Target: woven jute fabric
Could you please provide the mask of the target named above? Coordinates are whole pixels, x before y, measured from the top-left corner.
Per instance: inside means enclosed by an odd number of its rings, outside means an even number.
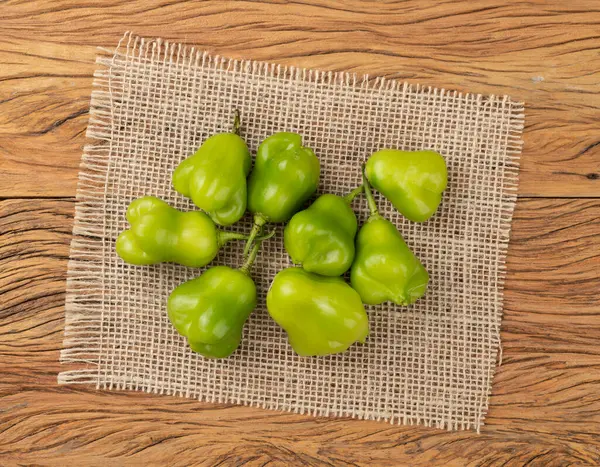
[[[73,238],[68,271],[65,340],[60,360],[69,365],[59,376],[59,383],[91,383],[102,389],[126,389],[197,398],[206,401],[242,404],[315,415],[344,416],[455,429],[478,429],[484,421],[498,352],[506,252],[515,200],[524,106],[505,97],[464,94],[386,80],[216,57],[190,47],[126,34],[116,49],[100,54],[91,104],[88,134],[94,143],[85,148],[79,180]],[[298,131],[320,159],[322,167],[319,193],[345,194],[360,184],[360,166],[372,152],[382,148],[419,149],[432,148],[445,156],[449,171],[449,185],[436,216],[422,225],[404,220],[382,196],[376,197],[381,213],[393,221],[431,275],[427,295],[409,308],[387,304],[367,308],[371,331],[366,343],[353,345],[345,354],[305,359],[294,354],[282,329],[268,316],[264,298],[275,273],[291,264],[283,247],[282,227],[264,244],[252,272],[259,290],[259,305],[247,322],[240,348],[228,359],[210,360],[193,353],[171,325],[166,314],[166,298],[178,284],[198,276],[203,271],[170,264],[143,267],[127,265],[115,255],[114,240],[127,225],[124,214],[130,201],[145,195],[159,196],[177,208],[189,210],[195,207],[172,189],[171,174],[180,161],[192,154],[209,135],[231,129],[234,108],[242,114],[241,134],[253,153],[262,139],[278,131]],[[225,247],[212,264],[241,265],[243,244],[236,242]],[[352,203],[361,223],[367,216],[367,205],[360,196]],[[252,218],[248,215],[230,230],[249,233]]]

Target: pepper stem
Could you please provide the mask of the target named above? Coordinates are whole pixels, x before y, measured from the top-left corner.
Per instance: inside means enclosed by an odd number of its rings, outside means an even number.
[[[349,204],[352,203],[352,202],[357,195],[358,195],[363,191],[364,187],[365,186],[361,185],[360,186],[354,189],[349,193],[344,196],[343,195],[343,199]]]
[[[363,163],[361,170],[362,170],[362,174],[364,190],[368,205],[370,213],[370,217],[374,217],[379,216],[378,208],[374,199],[371,191],[371,187],[365,173],[365,166]]]
[[[232,240],[248,240],[249,236],[242,233],[223,231],[219,230],[217,235],[218,237],[218,243],[219,247],[221,247],[228,242]],[[269,238],[273,235],[272,234],[256,237],[256,241],[262,241]]]
[[[266,224],[267,220],[266,218],[259,214],[254,215],[254,224],[251,231],[249,235],[243,252],[244,256],[248,255],[253,242],[262,229],[262,227]]]
[[[240,117],[240,113],[238,109],[234,109],[234,118],[233,122],[232,133],[239,135],[240,131],[241,121]]]
[[[267,239],[272,237],[275,233],[275,230],[273,230],[268,234],[261,237],[257,237],[255,242],[250,252],[243,265],[238,269],[249,276],[251,268],[256,258],[262,242]]]

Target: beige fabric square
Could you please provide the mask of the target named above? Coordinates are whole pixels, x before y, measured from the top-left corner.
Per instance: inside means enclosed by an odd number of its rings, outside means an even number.
[[[212,56],[190,47],[126,34],[116,49],[99,56],[87,135],[95,142],[85,149],[81,168],[67,286],[65,342],[60,360],[70,366],[59,375],[59,383],[88,383],[102,389],[129,389],[317,415],[353,417],[453,429],[480,429],[485,415],[498,352],[506,252],[515,200],[524,106],[505,97],[465,94],[342,73],[322,72]],[[177,285],[203,272],[170,264],[147,267],[128,266],[115,255],[114,240],[126,226],[125,211],[131,200],[144,195],[159,196],[180,209],[194,208],[171,187],[171,173],[178,163],[195,151],[210,134],[230,129],[234,108],[242,114],[242,133],[253,153],[264,137],[281,130],[300,132],[322,163],[320,192],[346,193],[360,184],[360,165],[373,151],[385,147],[413,150],[431,148],[444,154],[449,168],[449,186],[437,215],[422,225],[403,220],[385,199],[377,197],[381,212],[394,222],[432,276],[427,296],[406,309],[391,304],[367,308],[372,332],[365,345],[353,345],[348,353],[320,358],[300,358],[293,353],[282,330],[269,318],[263,300],[274,273],[291,264],[283,246],[281,226],[275,237],[266,242],[252,272],[259,288],[260,304],[247,323],[241,347],[231,358],[211,361],[193,353],[169,323],[166,312],[166,298]],[[242,244],[227,245],[213,264],[240,265]],[[361,220],[366,219],[367,204],[361,196],[353,204]],[[250,230],[251,220],[249,215],[233,228],[244,233]]]

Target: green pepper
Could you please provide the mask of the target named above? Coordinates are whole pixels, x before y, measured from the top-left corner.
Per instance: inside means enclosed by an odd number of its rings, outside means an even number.
[[[216,224],[227,226],[236,222],[245,214],[247,202],[247,185],[246,180],[251,167],[251,156],[246,144],[238,134],[239,126],[239,115],[236,110],[233,133],[222,133],[210,136],[194,154],[180,163],[173,173],[172,180],[175,190],[184,196],[192,199],[195,205],[206,212]]]
[[[200,276],[178,286],[170,295],[167,303],[168,317],[178,333],[187,338],[190,349],[208,358],[223,358],[232,354],[239,347],[245,322],[257,305],[257,292],[255,284],[250,275],[250,268],[255,259],[260,244],[260,240],[254,246],[244,265],[239,270],[224,266],[217,266],[209,269]]]
[[[345,273],[350,267],[354,258],[355,250],[354,240],[357,229],[357,220],[354,212],[349,205],[353,198],[362,190],[362,186],[345,197],[328,194],[322,195],[308,208],[295,214],[284,229],[284,245],[293,262],[300,265],[307,271],[327,276],[339,276]]]
[[[171,261],[188,267],[200,267],[206,265],[214,259],[220,249],[227,241],[235,239],[245,240],[249,237],[237,233],[220,231],[206,214],[200,211],[182,212],[170,206],[165,202],[155,197],[147,196],[133,201],[127,209],[126,218],[132,227],[120,234],[116,242],[116,252],[126,262],[137,265],[147,265]]]
[[[302,356],[320,356],[343,352],[356,342],[364,343],[369,331],[368,318],[359,295],[340,277],[326,277],[311,273],[300,268],[292,267],[281,271],[275,276],[267,295],[267,306],[269,314],[287,333],[289,342],[296,353]]]
[[[248,184],[248,210],[254,214],[254,226],[251,232],[249,241],[245,249],[246,253],[255,237],[265,223],[270,222],[277,223],[284,222],[290,219],[312,195],[317,190],[320,174],[320,164],[318,159],[310,148],[302,146],[302,136],[295,133],[281,132],[270,136],[261,143],[257,152],[254,168],[250,176]]]
[[[366,163],[366,176],[373,187],[385,196],[404,217],[415,222],[424,222],[432,216],[437,209],[447,185],[447,167],[444,159],[439,153],[430,150],[416,151],[406,151],[385,149],[374,153]]]
[[[213,358],[225,358],[236,350],[240,342],[244,324],[257,304],[256,286],[251,278],[242,271],[225,266],[217,266],[207,270],[199,277],[183,283],[173,290],[169,297],[167,307],[169,319],[179,334],[187,338],[192,350],[206,357]]]
[[[409,248],[393,223],[381,216],[378,212],[368,182],[363,172],[363,184],[370,211],[369,218],[359,231],[356,243],[356,255],[351,270],[351,285],[359,294],[364,304],[375,305],[380,304],[386,301],[391,301],[398,305],[408,305],[413,303],[425,293],[429,279],[429,275],[418,259]]]

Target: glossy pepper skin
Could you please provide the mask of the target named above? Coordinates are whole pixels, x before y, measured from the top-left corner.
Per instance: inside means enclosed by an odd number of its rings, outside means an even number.
[[[289,342],[296,353],[302,356],[321,356],[343,352],[356,342],[364,342],[369,333],[368,318],[358,293],[339,277],[327,277],[307,272],[301,268],[289,268],[281,271],[276,275],[267,295],[267,308],[272,318],[287,332]]]
[[[430,150],[416,151],[406,151],[385,149],[374,153],[366,163],[366,176],[372,186],[392,202],[395,208],[406,218],[415,222],[425,222],[434,214],[438,207],[447,184],[447,167],[444,159],[439,153]]]
[[[345,273],[350,267],[354,258],[355,250],[354,240],[357,232],[357,220],[354,212],[349,205],[350,198],[346,198],[331,194],[326,194],[321,196],[308,208],[295,214],[284,229],[284,245],[293,262],[301,266],[307,271],[327,276],[339,276]]]
[[[302,137],[298,133],[280,132],[272,135],[264,140],[260,145],[257,152],[254,168],[250,176],[248,184],[248,210],[254,214],[254,226],[250,234],[250,238],[244,251],[246,253],[255,237],[266,222],[278,223],[288,221],[312,195],[318,187],[320,175],[320,164],[318,159],[310,148],[302,146]]]
[[[256,306],[257,300],[256,286],[251,278],[244,271],[224,266],[216,266],[205,271],[200,277],[186,282],[177,287],[169,297],[167,306],[169,319],[179,334],[186,337],[192,350],[208,358],[223,358],[232,354],[239,346],[245,322]]]
[[[356,243],[356,255],[351,270],[351,286],[358,292],[364,304],[375,305],[388,301],[404,306],[411,304],[425,294],[429,279],[429,275],[418,259],[409,248],[394,225],[378,213],[368,185],[368,181],[364,179],[365,192],[369,205],[371,215],[359,231]]]
[[[120,234],[116,242],[116,252],[126,262],[136,265],[147,265],[171,261],[185,266],[194,267],[204,266],[213,260],[222,246],[228,241],[234,239],[246,239],[247,237],[239,234],[219,231],[212,220],[205,214],[198,211],[182,212],[170,206],[162,200],[155,197],[147,196],[133,201],[128,207],[126,216],[131,227]]]
[[[255,162],[255,166],[250,176],[248,190],[248,207],[251,212],[264,218],[269,222],[279,223],[289,220],[317,189],[320,175],[320,164],[318,159],[310,148],[302,146],[302,136],[295,133],[281,132],[270,136],[261,143],[258,149]]]
[[[251,156],[246,144],[241,137],[234,133],[222,133],[210,136],[194,154],[180,163],[173,173],[172,180],[175,190],[184,196],[192,199],[195,205],[207,213],[215,223],[225,226],[235,223],[244,215],[247,205],[247,185],[246,180],[251,167]],[[239,126],[238,113],[234,125],[234,132]]]

